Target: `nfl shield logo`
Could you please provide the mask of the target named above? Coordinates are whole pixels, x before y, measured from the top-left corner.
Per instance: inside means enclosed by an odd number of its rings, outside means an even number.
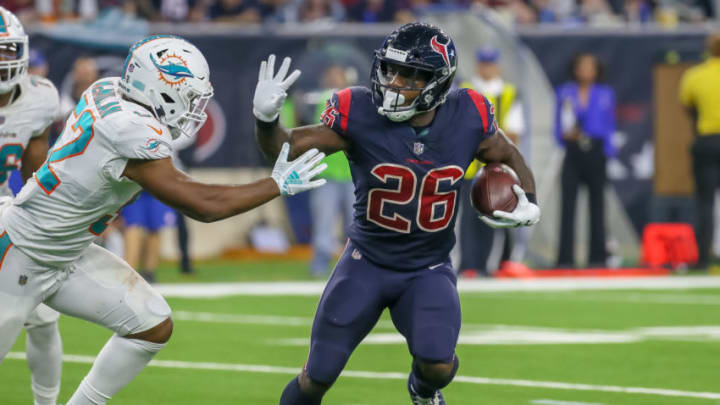
[[[420,142],[415,142],[414,145],[413,150],[416,155],[421,155],[424,151],[424,144]]]
[[[26,275],[21,275],[19,278],[19,285],[23,286],[26,285],[28,278]]]

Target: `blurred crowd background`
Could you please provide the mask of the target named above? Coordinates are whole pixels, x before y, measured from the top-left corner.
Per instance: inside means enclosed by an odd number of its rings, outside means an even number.
[[[246,183],[267,175],[268,164],[256,148],[251,104],[259,63],[271,53],[290,57],[303,74],[291,90],[280,118],[286,128],[317,123],[326,101],[334,91],[352,85],[368,86],[373,52],[399,23],[418,20],[436,23],[454,38],[460,59],[454,86],[474,88],[494,102],[498,123],[516,143],[535,173],[543,220],[531,230],[495,231],[481,224],[467,198],[479,162],[467,169],[456,232],[459,241],[452,257],[458,270],[469,276],[499,274],[522,275],[530,268],[610,268],[659,266],[708,270],[720,258],[720,234],[711,228],[720,220],[720,206],[714,196],[720,185],[720,175],[695,183],[704,146],[692,149],[699,139],[720,139],[720,115],[704,119],[717,120],[717,129],[700,131],[696,121],[699,107],[691,91],[679,98],[683,72],[703,61],[720,67],[720,38],[714,48],[708,41],[720,11],[720,0],[79,0],[0,0],[23,20],[30,34],[32,73],[47,76],[61,92],[61,113],[52,135],[57,136],[64,120],[84,90],[99,78],[119,75],[130,44],[152,33],[173,33],[187,38],[201,49],[210,63],[215,95],[208,107],[209,120],[195,138],[179,146],[176,161],[200,181]],[[255,253],[288,255],[299,250],[311,276],[325,278],[342,246],[353,211],[353,187],[345,156],[330,156],[327,187],[273,202],[254,211],[216,224],[198,224],[151,202],[139,213],[127,215],[104,235],[106,245],[126,258],[150,280],[161,257],[179,261],[182,273],[193,273],[192,258],[245,257]],[[692,91],[720,94],[720,70],[693,82]],[[161,220],[147,224],[135,219],[147,216]],[[715,160],[709,156],[708,171]]]
[[[47,23],[69,20],[92,20],[98,18],[119,19],[135,19],[154,22],[213,22],[231,24],[335,22],[381,23],[386,22],[407,23],[431,12],[453,10],[490,10],[509,24],[518,25],[555,24],[566,26],[616,26],[655,23],[671,27],[681,23],[700,23],[717,18],[717,0],[2,0],[2,5],[17,14],[24,23],[41,21]]]

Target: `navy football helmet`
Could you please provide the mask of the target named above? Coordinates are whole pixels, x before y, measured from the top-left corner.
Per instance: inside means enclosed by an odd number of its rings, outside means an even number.
[[[376,50],[371,73],[373,101],[378,108],[378,113],[394,121],[405,121],[419,113],[432,110],[445,101],[457,68],[457,53],[452,39],[439,28],[431,24],[414,22],[402,26],[391,33],[386,39],[380,49]],[[419,95],[408,105],[404,105],[406,100],[401,91],[420,91]],[[397,88],[399,82],[402,87]]]

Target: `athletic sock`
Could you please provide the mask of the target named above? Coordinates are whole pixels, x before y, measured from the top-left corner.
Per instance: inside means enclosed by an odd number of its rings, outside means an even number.
[[[321,405],[321,399],[313,398],[304,393],[301,389],[299,384],[298,377],[295,377],[285,388],[282,394],[279,405]]]
[[[32,389],[35,405],[55,405],[60,391],[60,382],[62,363],[62,344],[57,324],[54,322],[50,324],[28,328],[26,342],[27,362],[32,374]]]
[[[90,371],[71,398],[67,405],[103,405],[114,395],[131,381],[166,344],[156,343],[135,339],[128,339],[113,335],[100,352]]]

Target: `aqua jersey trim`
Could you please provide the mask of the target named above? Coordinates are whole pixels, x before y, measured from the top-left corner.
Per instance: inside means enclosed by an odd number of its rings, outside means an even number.
[[[4,16],[3,13],[0,13],[0,37],[4,36],[8,36],[8,26]]]
[[[7,232],[3,231],[0,235],[0,272],[2,269],[2,265],[7,254],[10,248],[13,244]]]

